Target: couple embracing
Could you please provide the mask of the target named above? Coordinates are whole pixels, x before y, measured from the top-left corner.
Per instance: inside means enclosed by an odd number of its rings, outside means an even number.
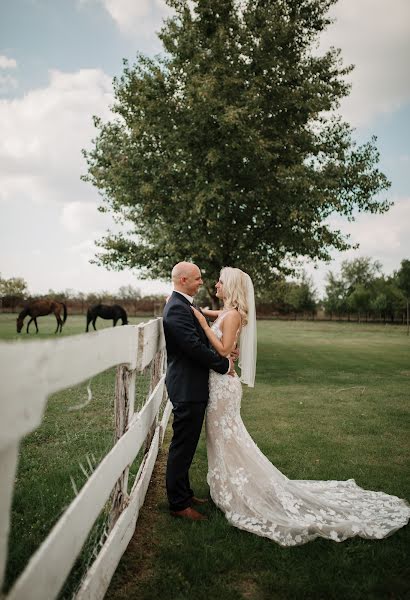
[[[172,270],[174,290],[164,310],[163,320],[168,360],[166,384],[173,411],[173,437],[169,449],[166,482],[170,511],[173,516],[194,520],[206,520],[197,507],[207,501],[196,497],[190,485],[189,470],[195,453],[205,416],[206,424],[208,464],[208,481],[211,498],[232,525],[257,535],[267,537],[283,546],[301,545],[320,536],[339,542],[354,536],[379,539],[387,536],[406,524],[410,517],[410,508],[406,501],[384,493],[364,490],[352,479],[341,481],[290,480],[274,466],[258,448],[246,429],[240,415],[242,383],[254,386],[256,359],[256,324],[254,292],[251,277],[239,269],[228,267],[223,268],[216,286],[217,296],[224,304],[221,311],[201,310],[194,305],[194,297],[202,283],[200,268],[192,263],[180,262]],[[239,344],[241,376],[236,375],[233,360],[238,357],[237,344]],[[214,321],[210,327],[206,316]]]

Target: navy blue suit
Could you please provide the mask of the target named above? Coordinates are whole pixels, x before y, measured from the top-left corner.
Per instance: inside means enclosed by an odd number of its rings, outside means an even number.
[[[173,292],[164,310],[163,321],[167,352],[167,363],[166,385],[169,397],[173,407],[173,436],[169,451],[166,480],[168,498],[171,511],[182,510],[190,506],[193,492],[190,486],[188,473],[195,453],[201,431],[209,395],[208,379],[210,368],[222,374],[229,370],[229,359],[220,356],[209,347],[208,339],[195,316],[187,299],[177,292]]]

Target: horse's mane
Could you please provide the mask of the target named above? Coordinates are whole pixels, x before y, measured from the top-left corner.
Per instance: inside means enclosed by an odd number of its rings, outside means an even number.
[[[20,313],[19,312],[18,319],[24,318],[29,312],[29,307],[27,306],[26,305]]]

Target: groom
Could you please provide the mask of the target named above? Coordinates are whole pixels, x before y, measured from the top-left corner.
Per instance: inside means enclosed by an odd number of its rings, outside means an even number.
[[[194,520],[205,520],[204,516],[191,506],[207,502],[195,497],[189,483],[189,470],[195,453],[203,423],[209,393],[208,386],[209,370],[212,369],[223,374],[233,371],[231,360],[220,356],[209,348],[209,343],[191,308],[193,297],[203,283],[200,270],[194,263],[182,262],[174,266],[172,273],[174,291],[164,309],[163,322],[168,360],[166,379],[166,385],[169,397],[173,407],[173,437],[170,445],[167,465],[166,486],[171,515]]]

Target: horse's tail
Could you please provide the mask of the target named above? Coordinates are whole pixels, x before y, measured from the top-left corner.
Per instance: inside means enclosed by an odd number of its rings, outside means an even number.
[[[65,303],[63,302],[61,302],[61,303],[63,307],[63,323],[65,323],[67,318],[67,308]]]

